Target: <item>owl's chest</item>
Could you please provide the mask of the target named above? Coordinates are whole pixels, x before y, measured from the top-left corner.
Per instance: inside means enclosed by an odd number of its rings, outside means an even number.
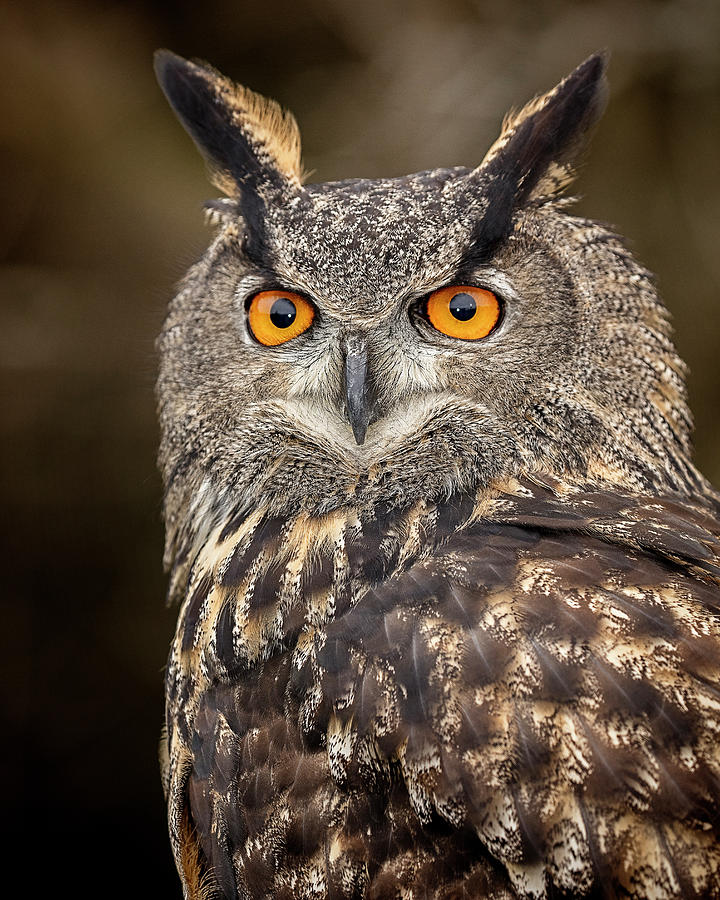
[[[171,651],[167,676],[168,726],[171,733],[177,727],[186,732],[203,692],[214,683],[230,683],[277,655],[289,655],[296,670],[302,667],[323,626],[342,616],[376,585],[393,578],[432,550],[440,525],[444,531],[467,517],[474,504],[467,497],[454,503],[448,511],[421,501],[408,509],[391,511],[345,509],[322,517],[266,515],[261,509],[244,519],[216,529],[201,549],[192,568]]]

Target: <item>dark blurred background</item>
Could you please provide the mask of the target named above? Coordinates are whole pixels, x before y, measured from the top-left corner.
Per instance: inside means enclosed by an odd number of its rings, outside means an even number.
[[[166,838],[156,747],[162,716],[163,667],[176,613],[164,608],[160,483],[155,470],[154,343],[173,285],[209,240],[199,206],[215,192],[205,180],[202,163],[153,82],[150,54],[159,45],[209,60],[229,75],[295,110],[304,135],[305,162],[319,180],[404,173],[430,167],[478,163],[498,130],[504,111],[552,85],[597,47],[611,49],[611,102],[577,186],[581,212],[614,223],[657,276],[675,321],[677,343],[689,366],[699,465],[720,484],[718,283],[720,279],[720,4],[715,0],[607,0],[603,2],[443,0],[396,4],[385,0],[264,0],[260,2],[25,2],[0,6],[0,108],[2,216],[0,227],[0,324],[4,654],[3,705],[6,718],[5,821],[14,823],[16,840],[34,851],[34,863],[25,872],[30,896],[43,896],[60,883],[82,896],[180,897]]]

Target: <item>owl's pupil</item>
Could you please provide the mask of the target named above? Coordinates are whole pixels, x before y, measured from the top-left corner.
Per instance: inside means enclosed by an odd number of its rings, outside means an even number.
[[[270,319],[274,326],[280,329],[288,328],[294,322],[296,315],[296,309],[294,304],[287,298],[278,298],[273,304],[270,311]]]
[[[453,296],[449,304],[450,313],[457,319],[461,321],[467,321],[473,318],[477,309],[475,300],[470,294],[461,292]]]

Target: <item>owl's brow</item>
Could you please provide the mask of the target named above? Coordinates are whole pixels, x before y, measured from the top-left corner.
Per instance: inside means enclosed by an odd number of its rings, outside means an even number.
[[[488,203],[482,215],[474,225],[468,244],[462,252],[457,267],[458,275],[470,273],[481,266],[487,265],[493,257],[497,247],[506,239],[512,230],[513,204],[509,201],[505,191],[500,190],[493,192],[492,183],[487,197]]]
[[[247,258],[256,268],[259,274],[271,278],[276,277],[273,264],[274,258],[267,242],[263,219],[260,214],[261,204],[259,200],[255,205],[240,202],[229,198],[213,198],[204,202],[203,207],[206,212],[230,219],[240,219],[243,227],[242,248],[244,254]]]

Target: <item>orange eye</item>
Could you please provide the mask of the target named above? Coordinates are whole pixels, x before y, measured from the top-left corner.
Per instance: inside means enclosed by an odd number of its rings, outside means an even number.
[[[468,340],[477,340],[488,336],[498,322],[501,309],[499,301],[492,292],[468,285],[455,285],[434,291],[427,299],[426,311],[431,324],[440,332],[450,337]]]
[[[297,293],[279,290],[269,290],[260,292],[254,296],[250,304],[248,315],[251,330],[256,339],[265,346],[277,346],[297,337],[308,329],[313,321],[315,313],[314,307],[305,299]]]

